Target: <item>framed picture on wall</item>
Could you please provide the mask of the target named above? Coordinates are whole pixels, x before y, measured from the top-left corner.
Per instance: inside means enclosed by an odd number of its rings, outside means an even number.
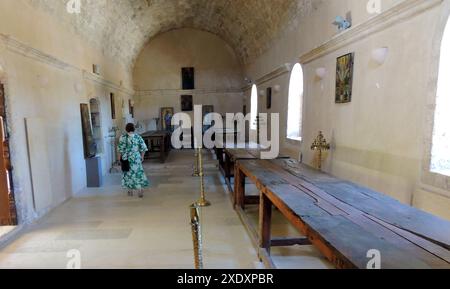
[[[134,117],[134,108],[132,100],[130,98],[129,103],[129,113],[132,117],[133,119]]]
[[[202,108],[203,114],[202,112],[203,116],[203,119],[205,119],[205,115],[206,116],[211,113],[214,113],[214,106],[212,105],[203,105]]]
[[[161,109],[160,118],[161,126],[161,130],[166,131],[172,131],[172,119],[174,115],[174,108],[172,107],[164,107],[162,108]]]
[[[116,119],[116,115],[115,100],[115,95],[112,93],[110,93],[110,97],[111,111],[111,116],[114,121]]]
[[[82,125],[83,143],[84,151],[84,155],[86,159],[95,157],[97,153],[97,147],[94,138],[93,134],[93,130],[91,120],[91,116],[88,104],[80,104],[81,119]]]
[[[266,102],[267,100],[266,107],[267,109],[271,109],[272,105],[272,88],[270,87],[268,87],[266,91],[266,95],[267,99]]]
[[[193,67],[184,67],[186,68],[182,68],[182,89],[185,90],[191,90],[195,89],[195,71]]]
[[[181,110],[184,112],[189,112],[193,110],[193,96],[191,95],[182,95],[181,98]]]
[[[337,58],[336,79],[336,90],[335,103],[350,103],[352,99],[353,74],[354,62],[354,53],[350,53]]]

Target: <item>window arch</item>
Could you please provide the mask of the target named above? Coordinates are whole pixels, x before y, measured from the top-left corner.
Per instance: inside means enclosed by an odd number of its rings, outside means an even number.
[[[258,97],[257,86],[255,85],[252,86],[251,97],[251,116],[250,129],[253,130],[257,130],[257,124],[258,104]]]
[[[450,116],[449,112],[450,104],[450,84],[449,80],[450,76],[450,20],[448,20],[444,32],[440,49],[440,57],[437,88],[436,105],[434,125],[431,162],[431,170],[432,172],[450,176]]]
[[[303,79],[303,70],[300,64],[298,62],[293,68],[290,79],[289,86],[288,110],[287,129],[287,138],[294,140],[301,141],[302,137],[302,123],[303,101],[304,86]]]

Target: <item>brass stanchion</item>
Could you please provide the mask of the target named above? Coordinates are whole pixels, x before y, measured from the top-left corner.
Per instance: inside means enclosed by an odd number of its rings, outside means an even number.
[[[200,185],[200,194],[201,192],[200,200],[194,204],[200,207],[206,207],[211,205],[211,203],[210,202],[206,200],[205,193],[204,177],[203,164],[202,150],[200,147],[198,150],[199,169]]]
[[[194,170],[192,175],[193,177],[197,177],[201,176],[199,174],[199,163],[198,152],[195,148],[194,150],[195,154],[194,153],[195,159]]]
[[[198,269],[203,269],[203,258],[202,253],[203,249],[202,246],[201,225],[199,215],[199,207],[193,204],[190,208],[192,234],[194,249],[195,268]]]

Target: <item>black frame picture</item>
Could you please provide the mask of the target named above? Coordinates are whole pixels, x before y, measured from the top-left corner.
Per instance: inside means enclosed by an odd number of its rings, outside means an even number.
[[[181,72],[182,74],[182,89],[185,90],[191,90],[195,89],[195,69],[192,67],[184,67]]]
[[[181,98],[181,110],[184,112],[188,112],[193,111],[193,96],[191,95],[182,95]]]
[[[110,97],[111,111],[111,116],[114,121],[116,118],[116,114],[115,101],[115,97],[114,93],[110,93]]]
[[[272,88],[270,87],[268,87],[266,91],[266,95],[267,99],[266,107],[267,109],[271,109],[272,105]]]

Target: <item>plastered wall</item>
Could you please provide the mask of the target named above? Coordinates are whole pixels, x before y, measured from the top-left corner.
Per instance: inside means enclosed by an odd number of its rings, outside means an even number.
[[[426,168],[425,147],[430,131],[430,124],[433,120],[428,111],[434,107],[428,96],[435,93],[436,50],[439,46],[436,39],[442,36],[444,20],[450,11],[448,1],[435,1],[436,5],[425,9],[421,9],[404,19],[400,18],[393,25],[372,31],[369,25],[364,33],[364,37],[358,38],[307,63],[303,63],[304,77],[303,142],[292,142],[285,138],[288,95],[290,74],[286,73],[260,85],[257,90],[264,90],[269,86],[280,85],[282,91],[274,94],[272,112],[280,112],[281,118],[282,148],[296,158],[302,153],[304,163],[314,165],[315,154],[309,147],[321,129],[333,146],[325,159],[324,170],[342,178],[362,184],[392,196],[401,201],[450,219],[450,189],[436,189],[436,184],[430,183],[425,187],[422,177]],[[282,64],[300,62],[301,56],[338,35],[336,28],[331,23],[336,15],[342,15],[351,10],[355,26],[378,16],[369,14],[366,9],[366,1],[359,0],[345,1],[325,1],[308,16],[293,22],[292,27],[279,36],[272,48],[255,62],[246,67],[246,75],[256,80]],[[353,100],[350,104],[334,104],[335,87],[336,58],[350,52],[355,52]],[[388,46],[390,55],[382,66],[371,60],[372,49]],[[403,1],[382,1],[382,11],[395,11]],[[318,79],[315,70],[324,66],[328,72],[323,80]],[[265,111],[265,97],[259,97],[260,111]],[[394,12],[385,21],[399,16]],[[246,91],[246,98],[248,103],[250,91]]]
[[[122,99],[126,103],[132,95],[129,73],[118,63],[103,56],[102,52],[89,47],[89,44],[65,29],[46,14],[28,5],[26,1],[0,1],[0,81],[5,84],[12,161],[13,167],[14,188],[20,224],[29,223],[66,200],[86,186],[86,172],[82,140],[80,109],[80,103],[89,103],[90,98],[95,97],[101,100],[104,137],[107,137],[107,131],[114,123],[123,128]],[[49,156],[45,165],[49,167],[51,176],[46,193],[50,196],[51,203],[48,207],[37,210],[33,208],[33,198],[25,126],[25,118],[37,118],[43,120],[45,132],[41,137],[36,137],[33,141],[45,144]],[[114,92],[117,97],[117,120],[113,121],[110,115],[109,92]],[[108,149],[102,157],[104,174],[110,165],[110,153]],[[101,66],[101,76],[94,76],[91,72],[93,63]]]
[[[242,111],[243,101],[242,87],[244,79],[240,63],[231,47],[225,41],[210,33],[194,29],[184,28],[162,34],[151,40],[145,47],[136,61],[133,77],[136,93],[136,119],[143,123],[148,123],[150,119],[159,117],[161,107],[173,107],[177,113],[181,111],[180,95],[193,95],[194,104],[214,105],[215,111],[222,114]],[[181,67],[195,67],[195,83],[196,89],[192,91],[181,91]]]

